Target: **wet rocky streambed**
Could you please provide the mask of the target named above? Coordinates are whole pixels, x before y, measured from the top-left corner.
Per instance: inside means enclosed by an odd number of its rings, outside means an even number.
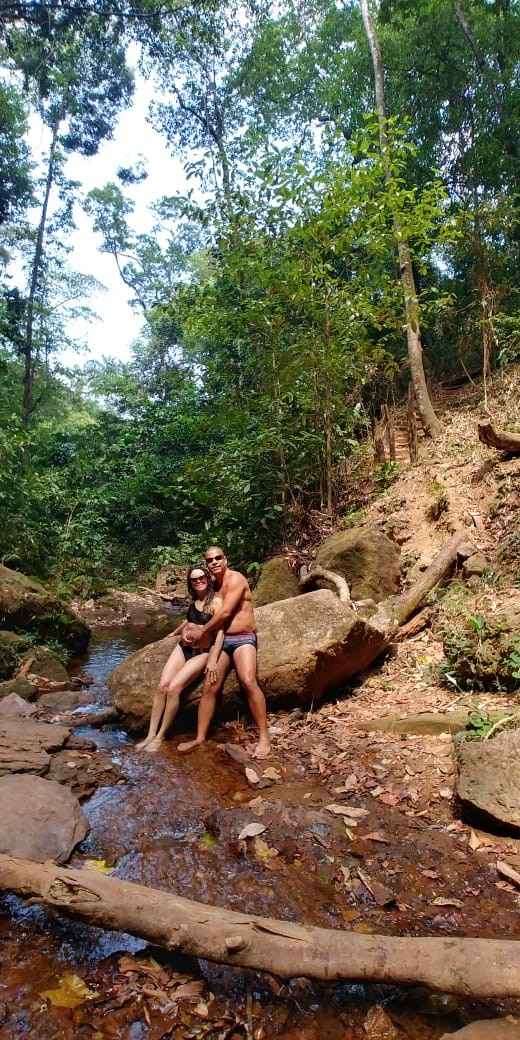
[[[92,831],[70,860],[75,867],[91,861],[91,869],[111,870],[116,877],[170,891],[194,900],[288,920],[367,933],[520,936],[520,921],[515,897],[485,883],[485,866],[469,864],[445,829],[427,827],[420,815],[406,817],[389,803],[370,816],[370,833],[361,838],[324,808],[331,802],[330,787],[291,750],[272,758],[279,781],[252,791],[239,755],[226,754],[225,743],[243,744],[244,728],[239,720],[220,728],[206,748],[185,759],[175,753],[177,735],[155,756],[135,752],[135,740],[117,726],[82,727],[75,732],[111,756],[115,770],[109,786],[101,786],[83,804]],[[301,978],[285,984],[276,978],[174,956],[125,935],[96,929],[11,896],[0,897],[0,1040],[22,1037],[151,1040],[191,1037],[228,1040],[274,1038],[310,1040],[396,1040],[400,1037],[438,1038],[473,1020],[518,1012],[513,1002],[479,1006],[423,990],[352,984],[318,985]],[[99,629],[93,636],[89,652],[78,664],[95,680],[89,691],[93,704],[108,703],[105,677],[125,656],[154,637],[152,632],[139,638],[123,630]],[[239,841],[240,830],[251,820],[267,825],[265,832],[252,840]],[[366,801],[348,792],[348,782],[335,798],[363,807]],[[446,892],[444,903],[430,894],[436,882]],[[451,896],[464,891],[464,901]]]

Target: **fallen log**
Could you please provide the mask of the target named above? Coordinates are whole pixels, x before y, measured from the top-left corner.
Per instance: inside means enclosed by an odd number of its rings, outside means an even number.
[[[386,617],[388,625],[392,621],[399,626],[403,625],[408,620],[427,594],[441,581],[445,578],[455,564],[457,559],[459,548],[467,538],[467,532],[463,530],[458,530],[444,547],[435,557],[431,564],[411,587],[399,596],[390,598],[380,603],[376,614],[371,617],[371,623],[383,623]]]
[[[445,937],[391,937],[304,926],[290,922],[270,919],[194,902],[169,893],[101,875],[88,869],[76,870],[0,855],[0,889],[37,899],[44,905],[79,917],[91,925],[126,932],[167,949],[216,962],[265,971],[286,978],[301,976],[323,980],[345,979],[405,984],[422,984],[439,991],[480,998],[520,997],[520,941]]]
[[[491,420],[484,420],[478,423],[478,437],[481,442],[490,447],[510,453],[516,454],[520,454],[520,434],[516,434],[511,432],[495,430]]]
[[[418,633],[430,623],[432,615],[432,611],[430,607],[425,607],[414,617],[404,625],[399,628],[396,637],[396,641],[402,641],[411,637]]]

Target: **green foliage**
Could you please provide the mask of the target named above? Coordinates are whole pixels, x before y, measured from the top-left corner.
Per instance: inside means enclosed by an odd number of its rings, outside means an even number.
[[[492,728],[495,720],[482,708],[478,707],[469,713],[465,729],[460,735],[463,739],[470,740],[481,740],[485,739]]]
[[[379,490],[384,491],[394,483],[398,478],[400,474],[400,466],[398,462],[394,461],[387,461],[377,465],[374,469],[374,480]]]
[[[259,559],[290,532],[291,518],[310,509],[345,509],[340,479],[380,403],[399,396],[410,378],[403,324],[403,293],[396,262],[396,226],[409,242],[417,285],[417,302],[429,374],[478,369],[484,346],[495,364],[520,358],[517,282],[519,240],[518,159],[520,14],[513,4],[466,4],[470,35],[462,27],[452,0],[384,1],[377,10],[388,100],[388,166],[381,158],[370,58],[357,2],[283,3],[164,5],[154,18],[148,1],[135,8],[88,0],[78,8],[21,9],[0,28],[0,225],[0,267],[29,272],[25,286],[5,278],[0,294],[0,517],[3,561],[55,580],[67,594],[91,595],[145,567],[197,558],[208,541],[223,542],[236,564]],[[130,39],[138,42],[141,70],[158,85],[150,117],[184,164],[191,185],[186,198],[157,199],[147,233],[134,231],[133,189],[147,174],[135,161],[119,168],[117,179],[90,191],[84,206],[145,320],[131,362],[92,362],[82,371],[60,371],[59,352],[72,344],[70,325],[94,284],[68,268],[67,253],[80,186],[66,177],[65,159],[73,151],[88,159],[109,136],[133,89],[125,56]],[[32,170],[24,137],[29,111],[56,133],[56,152]],[[465,611],[462,625],[452,624],[453,659],[465,657],[467,641],[487,642]],[[385,463],[374,472],[379,491],[388,488],[399,475],[398,463]],[[434,520],[449,508],[445,488],[432,488]],[[40,213],[41,252],[28,206],[32,200]],[[360,514],[348,511],[343,524],[359,523]],[[46,183],[50,183],[51,207],[45,212]]]
[[[505,665],[509,670],[512,677],[520,680],[520,640],[514,641],[515,647],[505,659]]]

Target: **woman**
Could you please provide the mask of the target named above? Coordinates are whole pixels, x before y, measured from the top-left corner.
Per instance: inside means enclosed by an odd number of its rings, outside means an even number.
[[[216,665],[222,646],[224,635],[223,631],[219,631],[212,646],[205,648],[196,648],[190,645],[189,635],[185,630],[189,624],[204,625],[221,606],[222,601],[214,592],[209,574],[204,565],[194,565],[188,570],[187,584],[192,600],[188,610],[187,618],[170,636],[181,637],[167,661],[160,678],[159,688],[154,697],[148,734],[144,740],[137,744],[138,749],[153,753],[159,749],[178,711],[180,695],[183,689],[204,673],[210,682],[216,681]]]

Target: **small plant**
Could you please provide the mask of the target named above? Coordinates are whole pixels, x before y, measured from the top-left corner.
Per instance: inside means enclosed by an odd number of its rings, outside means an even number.
[[[380,491],[386,490],[392,484],[397,480],[400,474],[400,466],[398,462],[394,461],[387,461],[376,466],[374,470],[374,480]]]
[[[469,615],[467,619],[469,626],[475,631],[480,639],[485,630],[486,626],[486,621],[482,616],[478,615]]]
[[[348,529],[361,526],[365,521],[365,510],[361,509],[350,509],[342,518],[340,522],[340,527],[343,529]]]
[[[470,740],[484,740],[494,725],[494,721],[485,710],[478,706],[469,713],[465,729],[462,735],[463,739]]]
[[[431,486],[431,491],[434,496],[433,500],[426,510],[426,515],[428,519],[435,521],[439,519],[442,514],[448,511],[449,507],[449,498],[445,487],[437,481],[434,481]]]
[[[520,643],[518,643],[518,649],[515,647],[505,660],[505,664],[513,678],[520,680]]]

